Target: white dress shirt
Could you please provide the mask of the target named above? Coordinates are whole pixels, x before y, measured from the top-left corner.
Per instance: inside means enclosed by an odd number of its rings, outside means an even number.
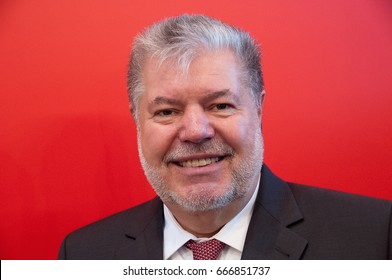
[[[211,239],[216,239],[227,244],[218,258],[220,260],[240,260],[242,253],[248,228],[252,216],[254,205],[258,191],[259,182],[251,198],[244,208],[216,234],[209,238],[198,238],[192,234],[183,229],[176,220],[170,210],[164,204],[164,246],[163,250],[164,256],[164,260],[193,260],[193,255],[192,251],[184,246],[185,243],[191,239],[198,241],[203,241]]]

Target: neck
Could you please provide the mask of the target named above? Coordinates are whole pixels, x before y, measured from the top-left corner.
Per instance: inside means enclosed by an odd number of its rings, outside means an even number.
[[[246,194],[243,198],[236,200],[230,203],[226,206],[217,210],[194,212],[188,211],[175,204],[171,203],[166,203],[166,205],[182,228],[197,237],[211,237],[215,235],[223,226],[231,220],[244,208],[251,198],[254,192],[255,188],[251,188],[251,191]]]

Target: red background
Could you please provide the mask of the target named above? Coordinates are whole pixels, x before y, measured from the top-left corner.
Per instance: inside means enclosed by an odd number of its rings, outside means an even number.
[[[266,162],[275,172],[286,180],[382,198],[392,199],[391,183],[392,155],[392,2],[388,0],[317,0],[301,1],[253,0],[218,1],[197,0],[159,1],[51,0],[29,1],[1,0],[0,5],[0,227],[0,259],[55,259],[61,241],[67,233],[83,225],[146,200],[154,195],[145,179],[137,157],[135,130],[129,113],[125,78],[130,45],[135,34],[151,23],[161,18],[185,12],[208,14],[248,30],[262,45],[264,52],[263,62],[267,94],[263,121],[266,149]]]

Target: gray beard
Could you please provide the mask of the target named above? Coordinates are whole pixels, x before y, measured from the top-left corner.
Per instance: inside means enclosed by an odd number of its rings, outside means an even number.
[[[256,132],[254,144],[254,148],[249,157],[240,164],[233,172],[231,180],[224,193],[218,196],[211,195],[209,186],[207,185],[198,188],[197,192],[191,193],[185,198],[179,195],[168,187],[169,182],[166,182],[159,173],[160,168],[149,165],[144,156],[141,145],[140,133],[138,130],[138,146],[139,158],[145,174],[149,182],[157,194],[164,203],[173,203],[190,212],[202,212],[220,209],[226,206],[230,203],[244,197],[251,187],[251,183],[257,176],[261,169],[263,161],[264,147],[263,138],[261,132],[261,127]],[[183,156],[190,155],[199,152],[212,151],[218,154],[228,154],[234,157],[235,155],[234,150],[229,146],[217,140],[211,140],[201,144],[185,143],[174,150],[167,153],[164,158],[162,165],[163,166],[180,155]],[[229,155],[229,158],[224,160],[231,160]]]

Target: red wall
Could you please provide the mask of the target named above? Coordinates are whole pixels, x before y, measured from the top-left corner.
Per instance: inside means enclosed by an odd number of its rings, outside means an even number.
[[[0,8],[0,259],[55,259],[61,241],[67,233],[85,224],[150,198],[153,194],[144,177],[137,157],[135,130],[128,109],[125,79],[128,55],[132,38],[147,25],[161,18],[182,13],[205,13],[246,29],[261,42],[264,50],[264,70],[267,93],[263,123],[266,147],[266,161],[275,172],[287,180],[382,198],[392,199],[392,84],[392,1],[366,0],[253,1],[239,0],[223,2],[218,0],[160,1],[50,0],[30,1],[1,0]]]

